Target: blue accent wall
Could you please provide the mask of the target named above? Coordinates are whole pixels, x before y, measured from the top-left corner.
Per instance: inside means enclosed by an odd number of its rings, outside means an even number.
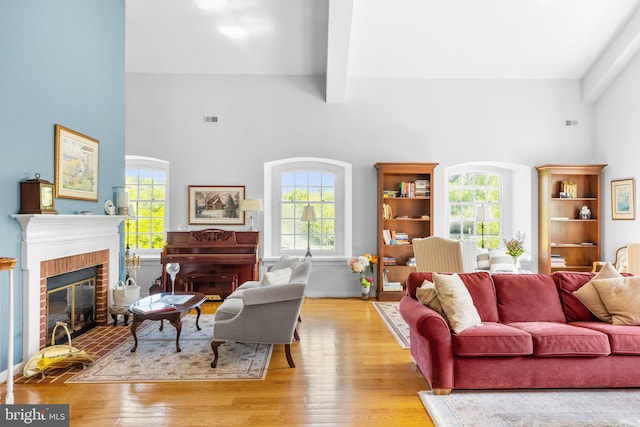
[[[15,326],[14,363],[22,361],[22,325],[23,309],[22,274],[20,265],[21,227],[11,215],[19,212],[19,182],[40,174],[42,179],[54,182],[54,125],[59,124],[99,140],[98,202],[63,199],[55,199],[56,210],[62,214],[75,214],[82,210],[104,215],[103,205],[105,200],[113,198],[113,186],[124,185],[124,105],[125,0],[1,0],[0,5],[0,257],[18,258],[14,276],[15,300]],[[7,369],[7,294],[8,272],[0,272],[0,372]]]

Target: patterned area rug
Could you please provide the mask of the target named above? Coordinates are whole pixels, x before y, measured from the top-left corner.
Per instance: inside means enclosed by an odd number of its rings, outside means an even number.
[[[135,353],[130,353],[134,343],[133,337],[129,335],[126,340],[97,361],[66,381],[68,383],[112,383],[202,381],[263,380],[266,376],[272,352],[272,345],[264,344],[226,343],[219,348],[219,359],[216,369],[211,369],[210,364],[213,359],[213,353],[210,346],[213,328],[213,315],[202,315],[199,323],[202,329],[198,331],[195,326],[195,314],[183,317],[180,341],[181,352],[176,352],[175,338],[176,334],[175,328],[165,320],[163,331],[159,331],[160,322],[144,322],[152,324],[138,331],[138,347]]]
[[[408,326],[402,317],[399,311],[399,303],[395,302],[373,302],[374,306],[395,338],[403,349],[409,349],[410,342],[409,339],[409,330]]]
[[[419,395],[436,427],[512,427],[516,426],[529,427],[605,427],[640,426],[640,390],[628,389],[610,390],[572,390],[506,391],[489,392],[479,391],[454,391],[448,396],[436,396],[430,391],[420,391]]]

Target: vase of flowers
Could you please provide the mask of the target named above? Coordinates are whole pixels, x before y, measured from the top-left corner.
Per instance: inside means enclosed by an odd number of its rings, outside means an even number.
[[[524,247],[524,243],[526,235],[518,231],[515,238],[508,241],[505,238],[504,242],[506,246],[506,254],[511,256],[513,261],[513,273],[518,273],[519,269],[519,257],[525,252]]]
[[[351,258],[348,263],[353,273],[359,274],[359,281],[361,288],[363,300],[368,300],[374,281],[373,277],[374,271],[374,265],[378,263],[378,258],[376,255],[368,254],[364,254],[360,256]]]

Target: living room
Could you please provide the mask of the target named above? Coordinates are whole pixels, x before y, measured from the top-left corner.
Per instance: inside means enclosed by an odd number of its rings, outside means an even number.
[[[223,13],[215,10],[199,11],[197,1],[179,13],[164,2],[165,14],[147,1],[52,2],[31,0],[5,2],[1,7],[1,50],[6,66],[0,69],[5,156],[1,175],[6,203],[2,205],[0,256],[21,259],[21,228],[11,216],[19,211],[19,182],[39,174],[45,180],[54,181],[54,124],[59,124],[100,140],[98,202],[56,198],[56,210],[63,215],[86,211],[101,216],[105,200],[114,198],[114,187],[124,185],[125,155],[147,156],[170,162],[169,230],[188,223],[188,185],[242,185],[248,198],[261,199],[265,197],[265,162],[295,158],[320,158],[348,162],[352,169],[352,216],[350,253],[324,260],[316,256],[310,287],[314,297],[348,298],[358,296],[360,290],[346,264],[347,257],[376,250],[376,162],[436,162],[434,234],[446,235],[446,170],[463,164],[514,165],[531,169],[528,184],[513,191],[529,205],[528,248],[536,258],[538,203],[535,165],[607,163],[602,176],[602,257],[612,261],[617,248],[638,239],[640,228],[637,220],[623,221],[611,219],[609,182],[616,179],[635,178],[640,126],[637,120],[640,65],[633,40],[639,29],[636,1],[544,2],[522,2],[546,18],[585,14],[610,26],[605,39],[592,40],[596,27],[585,27],[570,42],[586,41],[598,49],[569,71],[558,72],[569,52],[562,52],[543,69],[533,51],[525,48],[462,60],[459,55],[443,55],[438,63],[426,62],[427,77],[417,71],[400,72],[412,56],[430,57],[434,42],[413,45],[406,56],[395,55],[400,45],[384,38],[382,17],[366,19],[374,6],[385,11],[385,2],[344,2],[353,6],[352,22],[345,28],[333,14],[348,6],[336,1],[272,2],[272,25],[288,30],[267,44],[243,42],[248,50],[232,49],[238,42],[226,39],[217,50],[190,57],[194,49],[175,47],[170,43],[182,31],[171,21]],[[409,20],[406,14],[389,14],[389,31],[409,39],[411,26],[445,26],[431,21]],[[356,62],[349,56],[373,47],[379,51],[376,63]],[[496,16],[517,23],[504,1],[490,1]],[[510,58],[526,64],[531,73],[515,75],[503,66]],[[468,34],[458,39],[457,49],[472,50],[477,35]],[[130,19],[137,18],[142,25],[157,13],[161,24],[132,29]],[[136,30],[162,42],[153,49],[133,43],[144,38]],[[22,358],[21,323],[16,321],[16,363]],[[599,16],[613,8],[618,21],[607,21]],[[258,217],[258,229],[265,231],[266,211]],[[193,67],[201,60],[210,71],[195,72]],[[22,303],[16,303],[16,320],[24,315]],[[15,270],[15,284],[23,281],[20,265]],[[531,29],[539,36],[547,31],[541,24]],[[273,61],[293,53],[290,64]],[[328,34],[342,39],[327,47]],[[459,8],[471,8],[470,2],[455,2]],[[203,116],[217,116],[217,122],[204,122]],[[7,312],[6,299],[1,297],[0,311]],[[288,18],[295,13],[301,19],[293,25]],[[158,260],[143,260],[159,270]],[[6,354],[6,340],[1,340],[0,353]],[[17,285],[16,300],[21,302],[22,290]],[[229,6],[224,14],[241,14]],[[399,10],[410,5],[393,3]],[[473,12],[463,16],[471,22]],[[284,39],[296,44],[283,46]]]

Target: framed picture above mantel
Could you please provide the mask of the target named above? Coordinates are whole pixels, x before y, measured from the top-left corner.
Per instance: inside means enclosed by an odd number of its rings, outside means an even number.
[[[635,181],[632,177],[628,179],[612,180],[611,185],[612,220],[635,220]]]
[[[244,199],[245,195],[245,186],[204,186],[194,185],[189,187],[189,224],[214,225],[241,225],[245,224],[245,215],[240,209],[240,201]]]
[[[56,197],[63,198],[93,201],[98,201],[98,177],[99,155],[99,141],[95,139],[57,124],[55,124],[55,181]]]

